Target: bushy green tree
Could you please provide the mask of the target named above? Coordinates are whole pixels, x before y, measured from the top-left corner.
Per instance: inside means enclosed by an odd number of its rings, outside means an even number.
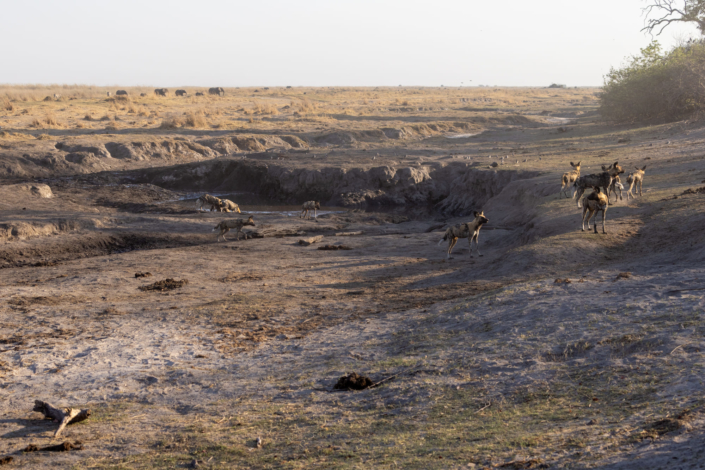
[[[705,69],[705,41],[689,41],[664,54],[658,42],[654,41],[641,51],[640,55],[632,57],[622,68],[612,68],[605,78],[605,83],[601,97],[601,112],[604,118],[621,121],[678,120],[697,112],[705,110]]]

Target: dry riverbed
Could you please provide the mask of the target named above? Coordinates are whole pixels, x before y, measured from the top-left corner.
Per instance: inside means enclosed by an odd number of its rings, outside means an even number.
[[[518,104],[532,94],[522,89],[499,110],[532,116],[526,120],[484,122],[476,116],[500,111],[476,109],[463,100],[450,109],[413,110],[413,120],[428,123],[445,113],[480,128],[467,132],[440,127],[427,135],[380,142],[347,140],[340,132],[361,132],[360,125],[389,126],[390,117],[371,115],[335,132],[343,140],[325,144],[312,136],[323,121],[301,121],[307,152],[277,147],[212,155],[186,153],[180,146],[123,160],[92,152],[79,172],[72,165],[42,166],[39,153],[51,151],[55,161],[84,161],[57,145],[65,136],[26,140],[5,137],[1,161],[10,169],[0,194],[0,457],[12,457],[9,468],[326,468],[697,468],[705,458],[703,382],[705,286],[705,191],[705,129],[698,123],[622,128],[600,123],[577,91],[546,104]],[[579,231],[581,214],[573,200],[558,199],[561,173],[571,170],[568,161],[582,161],[584,175],[617,160],[628,172],[647,164],[643,196],[614,203],[607,212],[607,235]],[[473,219],[467,214],[482,209],[490,221],[480,234],[481,257],[471,258],[466,240],[460,240],[449,261],[440,242],[445,227]],[[58,425],[32,411],[35,400],[91,410],[91,416],[53,437]],[[193,198],[203,192],[229,196],[241,205],[242,214],[196,213]],[[251,215],[255,221],[247,240],[218,242],[213,227],[222,220]],[[298,218],[298,197],[326,193],[323,210],[316,220]],[[334,390],[339,378],[351,372],[365,375],[380,385],[361,391]],[[79,441],[81,450],[22,452],[28,447]],[[135,134],[95,138],[95,149],[107,139],[140,140]],[[351,114],[328,117],[344,127]],[[298,240],[321,236],[321,240],[304,247]],[[314,90],[322,108],[327,92]],[[5,120],[19,123],[20,113]]]

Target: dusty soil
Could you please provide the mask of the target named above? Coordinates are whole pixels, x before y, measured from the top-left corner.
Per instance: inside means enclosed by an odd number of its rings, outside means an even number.
[[[52,129],[23,128],[21,109],[61,104],[17,100],[14,112],[1,118],[3,184],[0,191],[0,456],[12,456],[9,468],[184,468],[195,462],[204,468],[672,468],[700,468],[705,447],[703,400],[705,212],[705,124],[697,122],[631,127],[601,122],[595,112],[594,90],[418,90],[307,90],[307,98],[267,97],[282,110],[259,123],[278,139],[245,141],[245,130],[122,127],[111,135],[67,127]],[[579,231],[581,214],[574,200],[558,198],[561,174],[571,169],[568,161],[581,161],[583,175],[617,160],[628,172],[647,164],[643,196],[616,201],[607,212],[607,235]],[[471,258],[466,240],[460,240],[449,261],[438,242],[449,225],[467,221],[481,208],[490,221],[480,232],[480,256]],[[35,398],[60,406],[91,408],[90,419],[68,427],[59,440],[51,438],[57,425],[31,412]],[[218,242],[212,229],[220,220],[251,216],[256,220],[247,240]],[[242,214],[194,211],[194,198],[204,192],[226,196],[241,206]],[[335,390],[336,381],[353,372],[383,383],[361,391]],[[317,219],[299,219],[299,204],[312,197],[325,203]],[[22,453],[30,445],[39,448],[80,441],[80,451]],[[208,104],[245,117],[236,101],[247,97],[242,93]],[[148,98],[143,104],[188,111],[188,103]],[[108,106],[104,100],[88,96],[81,107]],[[66,106],[60,121],[83,117]],[[321,235],[322,241],[302,247],[298,240]],[[349,113],[324,113],[345,105]]]

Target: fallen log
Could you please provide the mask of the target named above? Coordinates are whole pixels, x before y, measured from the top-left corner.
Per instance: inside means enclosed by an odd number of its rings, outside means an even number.
[[[46,402],[39,400],[35,400],[33,411],[42,413],[46,417],[54,420],[60,423],[59,427],[55,433],[54,438],[58,437],[67,425],[82,421],[88,418],[91,413],[89,409],[67,408],[57,408]]]
[[[310,238],[300,239],[298,243],[298,244],[304,246],[308,246],[315,243],[320,241],[323,240],[324,236],[322,235],[318,235],[320,236],[308,237]]]

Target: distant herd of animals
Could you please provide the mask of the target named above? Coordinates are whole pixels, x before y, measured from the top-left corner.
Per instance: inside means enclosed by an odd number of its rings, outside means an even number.
[[[213,87],[208,90],[208,95],[213,95],[224,96],[226,91],[221,87]],[[158,88],[154,90],[154,95],[165,97],[169,95],[169,90],[165,88]],[[188,91],[181,89],[179,89],[174,92],[175,96],[179,97],[188,96]],[[115,96],[128,96],[128,92],[125,90],[118,90],[115,92]],[[203,96],[206,95],[202,92],[196,92],[194,96]],[[146,97],[148,93],[140,93],[140,97]],[[112,92],[107,92],[107,96],[110,97],[112,96]],[[54,98],[57,99],[61,95],[54,95]]]
[[[562,174],[562,184],[559,198],[573,190],[572,198],[577,200],[578,209],[582,207],[582,217],[581,230],[585,230],[586,215],[588,228],[594,216],[594,233],[597,233],[597,213],[602,213],[602,234],[606,233],[605,226],[606,212],[610,202],[611,194],[615,195],[615,202],[623,199],[624,186],[619,177],[626,171],[616,162],[609,166],[603,165],[601,173],[580,176],[581,163],[570,163],[574,170]],[[470,247],[470,257],[473,258],[473,240],[478,256],[482,256],[479,250],[479,233],[482,226],[489,222],[483,211],[475,211],[473,221],[449,227],[437,244],[448,241],[447,258],[452,260],[451,253],[459,238],[468,238]],[[199,212],[209,205],[211,211],[242,213],[238,205],[231,201],[206,194],[197,199],[196,208]],[[220,230],[217,241],[226,240],[225,235],[230,229],[236,229],[237,239],[239,240],[241,232],[247,240],[247,234],[241,231],[244,226],[255,226],[254,220],[251,215],[248,219],[234,219],[221,221],[213,230]],[[626,191],[628,200],[635,197],[632,191],[637,190],[642,197],[642,186],[645,174],[646,165],[630,173],[626,180],[629,187]],[[311,218],[311,211],[315,220],[321,202],[313,201],[303,202],[300,217]],[[587,188],[592,188],[592,192],[585,197],[584,194]]]

